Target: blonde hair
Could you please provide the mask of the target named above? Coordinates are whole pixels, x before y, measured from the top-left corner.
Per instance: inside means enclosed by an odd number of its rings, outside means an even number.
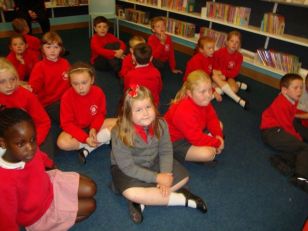
[[[151,28],[154,29],[155,24],[160,21],[164,21],[162,22],[166,23],[166,21],[164,17],[158,16],[159,17],[155,17],[151,19]]]
[[[200,82],[205,82],[205,81],[210,83],[212,82],[210,77],[207,73],[202,70],[196,70],[192,72],[187,76],[187,79],[183,84],[181,88],[177,93],[175,97],[171,102],[171,104],[173,104],[178,102],[182,99],[187,97],[187,91],[192,91],[198,86]]]
[[[70,68],[68,74],[70,80],[72,74],[75,73],[84,73],[84,72],[88,73],[91,78],[91,79],[95,79],[95,72],[93,68],[89,64],[82,62],[77,62],[73,64]]]
[[[133,88],[128,88],[125,93],[120,110],[117,122],[116,130],[118,138],[126,145],[130,147],[134,147],[134,139],[135,135],[134,125],[132,119],[132,106],[134,102],[146,99],[150,99],[151,103],[154,108],[155,114],[155,118],[152,124],[154,131],[155,136],[159,139],[161,136],[162,131],[161,127],[159,123],[160,118],[159,117],[159,112],[155,106],[151,92],[146,87],[140,86],[135,87],[137,88],[131,89]],[[132,91],[135,92],[133,96],[131,95]]]
[[[138,36],[137,35],[133,36],[129,41],[129,44],[130,48],[133,48],[137,45],[141,43],[146,43],[145,39],[141,36]]]
[[[42,46],[46,44],[50,44],[55,43],[59,46],[61,47],[61,51],[60,55],[64,53],[64,51],[63,42],[61,38],[58,34],[58,33],[52,31],[45,33],[43,36],[41,42],[42,40]]]
[[[8,72],[14,75],[17,79],[18,81],[19,77],[18,72],[16,70],[14,66],[10,61],[3,57],[0,57],[0,73],[7,71]]]

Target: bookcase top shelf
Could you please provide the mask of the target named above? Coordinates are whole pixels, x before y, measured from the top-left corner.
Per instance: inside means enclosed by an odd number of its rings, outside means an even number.
[[[289,5],[301,7],[305,7],[308,8],[308,2],[307,0],[303,1],[289,0],[263,0],[261,1],[276,3],[285,5]]]
[[[163,7],[158,7],[150,4],[142,3],[130,0],[117,0],[120,2],[124,2],[138,5],[143,6],[150,8],[158,9],[164,11],[178,14],[179,15],[183,15],[188,17],[195,18],[202,20],[204,20],[218,24],[230,27],[249,32],[272,38],[283,41],[287,42],[306,47],[308,47],[308,39],[302,37],[286,34],[279,35],[261,31],[259,27],[249,25],[247,26],[242,26],[226,22],[226,21],[215,19],[216,18],[201,17],[201,13],[193,12],[191,13],[180,11],[175,10]],[[266,0],[269,1],[271,0]]]

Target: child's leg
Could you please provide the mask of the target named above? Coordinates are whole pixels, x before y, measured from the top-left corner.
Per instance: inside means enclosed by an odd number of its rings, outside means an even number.
[[[57,140],[57,144],[59,148],[66,151],[79,150],[80,148],[80,142],[69,134],[65,132],[61,132]]]
[[[216,153],[216,149],[214,147],[206,146],[200,146],[200,147],[192,145],[188,150],[185,159],[187,161],[205,162],[212,161],[215,157]]]
[[[91,179],[90,178],[83,175],[80,175],[79,185],[78,192],[78,210],[77,215],[76,222],[82,221],[88,217],[95,211],[96,207],[96,202],[94,198],[93,198],[96,193],[96,183]]]
[[[230,87],[234,93],[237,93],[239,91],[239,87],[235,80],[236,79],[230,78],[228,78],[227,81]]]
[[[97,134],[97,141],[101,143],[102,144],[108,144],[110,142],[111,136],[111,130],[114,126],[116,123],[117,119],[115,118],[107,118],[109,119],[105,119],[103,124],[98,133]]]

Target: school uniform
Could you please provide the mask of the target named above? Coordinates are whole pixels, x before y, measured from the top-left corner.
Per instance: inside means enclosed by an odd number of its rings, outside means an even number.
[[[41,43],[40,39],[39,39],[36,37],[29,34],[23,34],[23,36],[25,39],[27,43],[28,47],[28,49],[35,53],[39,59],[41,56]]]
[[[276,150],[280,151],[280,155],[287,160],[295,164],[295,169],[296,173],[307,178],[308,176],[308,144],[303,142],[302,138],[298,132],[294,129],[293,123],[295,116],[298,102],[294,101],[290,99],[286,96],[280,93],[274,100],[270,106],[262,113],[262,117],[260,126],[262,138],[264,142]]]
[[[68,89],[63,96],[61,100],[60,114],[61,124],[61,128],[66,132],[71,135],[75,138],[82,143],[85,143],[89,135],[83,130],[86,128],[94,128],[98,132],[103,124],[105,118],[106,112],[106,102],[105,95],[99,87],[95,86],[91,86],[90,90],[87,94],[83,96],[78,94],[73,88]]]
[[[220,122],[215,111],[214,107],[210,104],[206,106],[200,106],[195,103],[190,97],[186,97],[178,102],[171,105],[168,110],[164,117],[167,121],[171,139],[173,145],[175,157],[181,160],[184,160],[188,150],[191,145],[196,146],[208,146],[217,148],[221,145],[221,141],[215,137],[218,136],[223,137],[223,133],[220,124]],[[185,150],[182,150],[183,144],[185,140]],[[207,134],[206,131],[212,134],[211,135]]]
[[[230,54],[227,49],[228,48],[224,47],[214,52],[213,67],[214,70],[220,70],[225,77],[228,78],[236,78],[238,75],[240,71],[241,65],[243,61],[243,56],[240,52],[236,51],[234,53]]]
[[[128,72],[134,69],[136,65],[133,60],[132,58],[132,54],[130,53],[127,55],[126,55],[122,62],[122,66],[120,71],[119,76],[124,79]]]
[[[68,230],[74,223],[77,217],[78,205],[78,190],[79,174],[75,173],[64,173],[58,170],[53,170],[45,173],[45,167],[50,168],[54,165],[53,161],[48,158],[46,154],[37,149],[33,158],[28,162],[8,163],[0,155],[0,215],[1,219],[0,226],[0,230],[5,230],[16,231],[20,230],[20,225],[27,228],[36,227],[32,230]]]
[[[39,61],[39,59],[35,52],[32,51],[28,49],[26,49],[23,55],[24,63],[23,65],[16,57],[16,55],[12,50],[7,57],[7,58],[14,66],[19,76],[19,79],[22,80],[27,81],[35,64]]]
[[[213,68],[213,57],[209,57],[199,52],[200,53],[195,54],[188,62],[186,66],[186,70],[183,79],[183,81],[186,81],[188,74],[196,70],[202,70],[206,72],[209,76],[211,76]]]
[[[38,97],[41,103],[44,107],[53,122],[59,124],[60,104],[60,99],[64,93],[70,86],[67,73],[69,69],[70,65],[67,60],[63,58],[59,58],[56,62],[51,61],[43,57],[43,60],[39,61],[35,66],[32,71],[29,82],[34,92]]]
[[[166,39],[165,44],[161,44],[161,43],[157,35],[153,34],[149,36],[147,44],[151,46],[152,50],[153,61],[154,66],[160,70],[164,68],[165,63],[169,63],[170,69],[173,70],[176,68],[176,63],[174,53],[174,48],[173,43],[170,36],[166,34],[167,38]]]
[[[150,63],[149,64],[143,65],[137,65],[133,70],[129,71],[124,79],[124,91],[125,91],[129,88],[130,84],[137,84],[141,86],[148,88],[151,92],[156,106],[157,105],[159,104],[160,95],[162,88],[162,81],[160,72]]]
[[[121,65],[121,59],[119,59],[114,56],[115,54],[115,50],[121,49],[125,52],[126,47],[125,43],[110,33],[108,33],[104,36],[99,36],[98,34],[94,34],[91,39],[90,45],[91,49],[91,52],[90,63],[94,65],[95,69],[100,70],[107,70],[111,69],[115,71],[116,73],[120,71]]]
[[[111,172],[114,185],[121,192],[122,192],[131,187],[156,187],[156,178],[158,173],[173,173],[174,180],[173,184],[176,184],[188,176],[187,170],[175,160],[173,160],[172,144],[171,143],[167,125],[164,120],[159,120],[161,135],[160,140],[154,135],[154,131],[150,128],[147,135],[142,126],[134,126],[134,139],[133,137],[134,147],[129,147],[122,142],[118,137],[118,128],[116,125],[112,130],[111,135],[112,137],[111,166]]]

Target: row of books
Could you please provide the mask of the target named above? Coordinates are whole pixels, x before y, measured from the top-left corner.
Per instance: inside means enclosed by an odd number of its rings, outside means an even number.
[[[157,6],[161,7],[161,0],[129,0],[135,2],[144,3]]]
[[[194,12],[195,0],[161,0],[161,7],[165,7],[171,9],[179,11],[188,12]]]
[[[251,8],[243,7],[239,6],[235,6],[228,4],[213,2],[209,2],[209,0],[206,4],[207,13],[207,17],[225,21],[231,23],[242,26],[246,26],[249,24],[249,20],[251,11]]]
[[[227,38],[227,33],[222,32],[218,31],[205,27],[200,27],[200,37],[207,36],[215,40],[215,49],[218,49],[224,46],[225,42]]]
[[[301,62],[300,64],[299,59],[297,56],[272,50],[258,49],[255,55],[254,62],[258,64],[260,64],[277,69],[283,72],[288,73],[298,73],[301,67]]]
[[[193,38],[195,36],[195,32],[196,28],[195,24],[186,22],[180,20],[169,18],[167,19],[166,20],[166,30],[170,33],[178,35],[189,38]]]
[[[56,6],[74,6],[82,4],[88,4],[88,0],[50,0],[50,4]]]
[[[139,11],[141,10],[136,10],[132,8],[126,8],[124,11],[124,15],[121,15],[123,10],[119,9],[117,11],[118,16],[121,17],[125,18],[126,20],[131,21],[136,23],[145,24],[149,24],[149,12]]]
[[[271,33],[276,34],[280,34],[280,35],[284,33],[285,24],[285,20],[284,16],[278,14],[272,13],[265,13],[261,24],[260,30],[262,31]]]

